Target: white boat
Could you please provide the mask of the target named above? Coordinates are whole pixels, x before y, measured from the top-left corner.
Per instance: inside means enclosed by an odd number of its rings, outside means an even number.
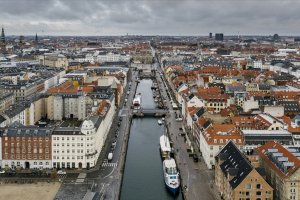
[[[139,92],[138,95],[137,93],[134,99],[133,102],[134,109],[139,109],[141,105],[141,95]]]
[[[174,159],[167,159],[163,161],[163,168],[164,178],[165,184],[168,190],[174,195],[176,195],[179,191],[180,182],[179,177],[179,173],[178,173],[176,164]]]
[[[170,156],[171,148],[170,144],[169,139],[166,135],[162,135],[160,138],[160,149],[162,158],[169,158]]]
[[[158,120],[158,124],[161,125],[164,123],[160,120]]]

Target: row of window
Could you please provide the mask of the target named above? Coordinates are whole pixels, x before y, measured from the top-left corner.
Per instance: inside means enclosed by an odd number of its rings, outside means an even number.
[[[40,138],[36,137],[16,137],[16,141],[20,141],[22,138],[22,141],[25,141],[27,138],[27,141],[31,141],[31,138],[34,142],[35,141],[39,140],[40,142],[44,140],[43,139],[46,141],[49,141],[49,137],[38,137]],[[15,140],[15,137],[11,136],[13,137],[10,137],[10,140],[13,141]],[[5,141],[8,141],[8,137],[5,137]]]
[[[37,156],[36,154],[31,155],[33,154],[22,154],[22,156],[19,154],[12,154],[11,156],[10,154],[10,158],[8,155],[5,155],[3,156],[5,160],[12,159],[16,159],[20,160],[22,158],[23,160],[28,159],[32,159],[36,160],[38,159],[40,160],[47,159],[45,160],[49,159],[49,154],[45,154],[44,158],[43,155],[42,155]]]
[[[63,147],[67,146],[67,147],[71,146],[74,147],[76,146],[75,143],[72,143],[70,146],[70,143],[64,143],[58,144],[60,143],[54,143],[53,146],[56,147],[61,147],[59,146]],[[77,147],[83,147],[83,144],[85,143],[77,143]],[[88,142],[86,145],[87,147],[92,146],[93,146],[93,143],[89,144]]]
[[[43,162],[35,162],[32,164],[36,166],[37,165],[43,165]],[[15,162],[13,160],[11,163],[12,166],[15,166]],[[16,162],[16,165],[19,166],[20,166],[20,162]],[[45,165],[49,165],[49,161],[48,163],[46,160]]]
[[[68,155],[67,157],[61,156],[63,157],[57,156],[53,156],[53,159],[58,159],[56,160],[60,159],[64,160],[66,158],[68,161],[70,158]],[[83,156],[77,156],[77,160],[82,160],[83,158]],[[72,156],[71,159],[74,160],[76,159],[76,156]]]

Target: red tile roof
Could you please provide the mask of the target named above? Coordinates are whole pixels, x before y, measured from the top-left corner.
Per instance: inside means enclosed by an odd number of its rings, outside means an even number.
[[[270,141],[264,145],[257,148],[257,152],[261,159],[263,159],[278,175],[284,179],[287,178],[293,174],[300,166],[300,160],[280,144],[274,141]],[[294,164],[294,166],[289,168],[286,173],[282,172],[267,156],[266,154],[268,150],[269,149],[277,149],[278,151],[278,153],[282,153],[283,155],[283,157],[287,157],[288,158],[288,162],[293,162]]]

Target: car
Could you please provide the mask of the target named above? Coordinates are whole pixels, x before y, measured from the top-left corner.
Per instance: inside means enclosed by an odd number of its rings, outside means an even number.
[[[4,170],[0,170],[0,174],[4,174],[6,172]]]
[[[198,158],[197,154],[193,154],[193,158],[194,162],[198,162],[199,158]]]
[[[57,174],[64,175],[66,174],[66,171],[62,170],[58,170],[57,173]]]
[[[113,158],[113,153],[111,151],[108,155],[108,161],[111,161]]]

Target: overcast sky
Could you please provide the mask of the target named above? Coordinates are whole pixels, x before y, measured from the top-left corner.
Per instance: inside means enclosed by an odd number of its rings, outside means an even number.
[[[4,26],[6,35],[33,35],[37,32],[40,35],[123,35],[127,34],[158,35],[206,35],[210,32],[214,33],[219,32],[226,34],[255,34],[272,35],[277,32],[280,35],[300,35],[300,0],[0,0],[0,25]]]

